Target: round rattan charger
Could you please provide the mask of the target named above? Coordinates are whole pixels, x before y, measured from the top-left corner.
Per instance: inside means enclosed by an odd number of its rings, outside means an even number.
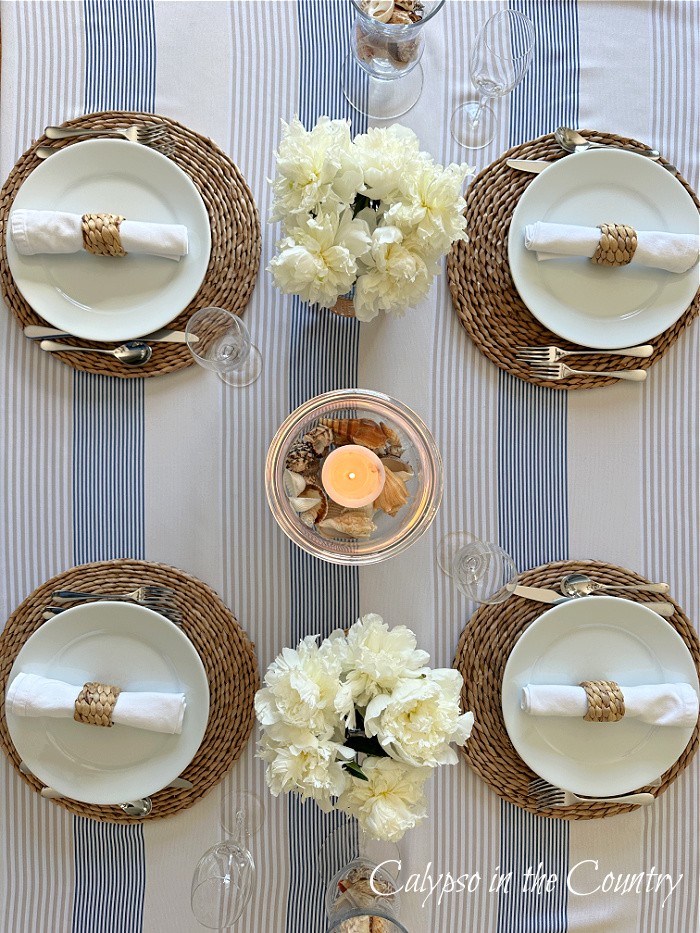
[[[166,788],[152,795],[153,810],[147,817],[131,818],[117,806],[94,805],[63,798],[54,802],[77,815],[114,823],[131,823],[167,817],[194,804],[223,779],[244,748],[254,724],[254,697],[260,683],[254,646],[233,615],[214,591],[201,581],[179,569],[161,564],[126,559],[85,564],[60,573],[35,590],[13,613],[0,636],[0,694],[4,696],[10,670],[20,650],[31,634],[42,625],[44,608],[51,604],[52,591],[59,589],[112,593],[130,592],[140,585],[153,584],[173,587],[183,617],[182,628],[202,659],[209,684],[210,696],[209,719],[201,745],[182,775],[193,783],[193,789]],[[0,722],[0,743],[21,779],[37,792],[43,785],[36,777],[19,772],[20,758],[10,738],[3,706]]]
[[[506,731],[501,708],[501,688],[506,662],[516,642],[525,629],[549,607],[544,604],[513,596],[505,604],[481,606],[474,614],[460,637],[453,666],[461,672],[465,683],[462,693],[463,708],[473,711],[475,718],[474,728],[463,752],[470,766],[500,797],[536,815],[576,820],[596,819],[634,810],[636,806],[605,803],[588,803],[556,808],[538,809],[528,790],[529,781],[537,777],[519,757]],[[522,573],[519,583],[532,586],[556,588],[566,573],[582,572],[603,583],[631,584],[648,581],[636,573],[607,563],[589,560],[553,562]],[[642,789],[659,797],[688,765],[698,749],[699,730],[697,724],[691,739],[680,758],[661,777],[661,785]],[[668,620],[685,642],[700,673],[700,640],[690,621],[679,606],[672,599],[675,609],[673,616]],[[630,598],[642,604],[655,599],[652,593],[630,593]]]
[[[508,260],[508,233],[513,212],[522,194],[536,175],[509,168],[506,163],[508,159],[556,161],[568,157],[549,134],[510,149],[477,175],[468,188],[466,216],[469,241],[456,243],[447,259],[447,274],[454,307],[460,321],[478,349],[498,367],[523,380],[537,385],[563,389],[595,388],[619,383],[613,378],[573,376],[560,380],[545,380],[537,377],[526,363],[516,360],[516,346],[556,346],[566,349],[577,349],[576,345],[562,339],[543,326],[529,311],[520,297],[511,276]],[[635,368],[649,369],[669,350],[700,310],[700,289],[689,307],[671,327],[654,339],[654,354],[647,359],[634,360]],[[630,367],[630,359],[593,355],[586,358],[585,369],[613,371]],[[610,134],[583,131],[589,139],[622,147],[644,145],[635,140]],[[678,174],[678,180],[700,208],[698,198],[686,181]],[[576,360],[566,360],[577,369]]]
[[[209,216],[211,231],[211,255],[202,285],[189,305],[167,326],[171,329],[184,330],[188,319],[197,309],[209,306],[222,307],[239,315],[243,313],[250,299],[258,273],[261,253],[261,232],[259,216],[251,191],[237,167],[212,140],[164,116],[139,112],[106,111],[87,115],[66,122],[63,126],[108,129],[127,125],[159,123],[163,125],[174,145],[171,159],[192,179],[204,202]],[[0,288],[4,299],[22,327],[47,323],[25,302],[12,277],[8,264],[5,240],[10,209],[20,186],[41,161],[34,154],[35,146],[50,144],[56,148],[79,143],[80,139],[53,141],[42,135],[18,160],[0,191]],[[153,343],[153,356],[145,365],[134,368],[125,366],[109,356],[85,354],[53,353],[64,363],[89,373],[134,378],[162,375],[190,366],[194,360],[184,344]],[[77,346],[109,347],[115,344],[67,339]]]

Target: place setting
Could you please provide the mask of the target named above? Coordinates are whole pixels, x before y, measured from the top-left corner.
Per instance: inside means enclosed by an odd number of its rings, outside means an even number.
[[[563,127],[510,149],[478,174],[467,190],[467,240],[456,241],[446,263],[454,309],[473,342],[496,366],[526,381],[555,388],[578,389],[614,385],[621,381],[644,382],[650,369],[675,342],[700,309],[698,197],[676,168],[657,151],[636,140],[610,133]],[[531,64],[535,34],[520,21],[528,18],[509,10],[492,16],[477,35],[471,50],[471,78],[481,97],[455,109],[451,126],[453,138],[466,149],[482,149],[496,134],[497,118],[489,103],[511,92],[523,80]]]
[[[690,620],[670,595],[667,583],[654,583],[629,570],[599,561],[557,561],[519,574],[510,556],[496,546],[464,534],[451,536],[438,554],[438,563],[466,596],[480,604],[459,638],[454,665],[464,675],[463,707],[475,713],[474,731],[463,753],[469,764],[499,796],[534,814],[574,820],[603,818],[651,804],[672,784],[696,754],[698,746],[698,674],[700,670],[700,643]]]
[[[6,698],[0,725],[0,743],[16,771],[32,789],[74,813],[102,821],[123,823],[162,818],[192,805],[223,779],[243,750],[253,726],[253,699],[259,684],[254,646],[222,600],[201,581],[176,568],[144,561],[120,560],[81,565],[58,575],[34,591],[13,613],[0,636],[0,686]]]
[[[186,324],[196,310],[219,306],[238,316],[246,309],[257,276],[261,247],[260,221],[252,195],[239,170],[213,141],[162,115],[112,111],[90,114],[50,128],[20,158],[4,184],[0,198],[0,282],[5,300],[29,339],[75,369],[125,378],[161,375],[190,365],[196,358],[187,348]]]

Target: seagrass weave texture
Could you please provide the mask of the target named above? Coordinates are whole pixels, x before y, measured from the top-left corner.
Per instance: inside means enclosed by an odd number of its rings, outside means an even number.
[[[122,245],[119,228],[121,223],[125,218],[121,215],[106,213],[87,213],[82,215],[81,222],[84,249],[94,255],[120,257],[128,255]]]
[[[468,187],[466,212],[468,241],[459,241],[453,247],[447,259],[447,274],[454,308],[461,323],[476,346],[491,362],[508,373],[530,383],[562,390],[595,388],[619,384],[617,379],[575,375],[562,380],[548,380],[536,375],[526,363],[516,359],[517,347],[558,346],[564,349],[576,349],[576,345],[560,338],[538,322],[522,301],[511,276],[508,259],[508,239],[512,215],[523,192],[537,176],[510,168],[506,163],[508,159],[557,161],[561,158],[573,158],[562,151],[550,133],[509,150],[479,173]],[[636,368],[649,369],[666,354],[700,310],[700,288],[687,309],[672,326],[653,339],[654,351],[651,357],[634,361]],[[619,357],[590,355],[582,369],[610,371],[629,368],[629,360]],[[594,141],[623,147],[644,145],[635,140],[610,134],[584,131],[583,135]],[[678,174],[678,181],[688,192],[698,208],[700,203],[690,185]]]
[[[254,646],[231,612],[215,592],[200,580],[172,566],[144,561],[124,559],[86,564],[68,570],[47,581],[27,597],[12,614],[0,636],[0,694],[4,695],[10,670],[20,650],[30,635],[43,624],[43,614],[54,590],[63,589],[117,594],[133,590],[139,585],[156,584],[174,588],[183,615],[182,628],[202,659],[209,685],[210,697],[209,719],[201,745],[182,775],[195,785],[192,789],[166,788],[152,795],[153,809],[147,817],[131,818],[117,806],[94,805],[62,798],[53,802],[78,815],[115,823],[130,823],[163,818],[190,807],[220,782],[243,751],[254,724],[253,700],[259,685],[259,675]],[[0,743],[20,778],[38,792],[42,786],[36,777],[19,772],[20,758],[10,738],[3,706],[0,722]]]
[[[613,803],[586,803],[552,809],[538,809],[534,798],[529,795],[528,783],[536,776],[518,755],[509,738],[502,715],[501,688],[505,666],[511,651],[523,631],[549,607],[544,604],[512,596],[506,603],[481,606],[472,617],[460,637],[453,666],[463,674],[462,707],[474,713],[475,723],[471,736],[462,751],[472,769],[502,798],[534,814],[573,820],[597,819],[632,810],[633,806]],[[526,585],[555,588],[566,574],[576,572],[587,574],[597,581],[612,584],[631,584],[648,581],[632,571],[606,563],[592,560],[552,562],[521,574],[520,582]],[[656,796],[665,792],[692,760],[698,749],[699,730],[697,725],[682,755],[661,777],[661,786],[642,788]],[[700,642],[691,622],[678,604],[665,595],[674,604],[675,612],[668,622],[684,640],[700,672]],[[654,593],[630,593],[630,597],[641,604],[654,600]]]
[[[86,682],[81,690],[75,702],[74,718],[77,722],[104,727],[113,727],[112,716],[118,698],[121,692],[120,688],[116,686],[103,684],[98,682]]]
[[[597,225],[601,232],[598,246],[590,261],[596,264],[612,267],[628,265],[633,259],[637,246],[637,234],[633,227],[626,225],[611,223]]]
[[[584,681],[579,685],[585,689],[588,705],[587,714],[583,717],[585,721],[610,723],[620,721],[625,715],[625,706],[623,693],[618,684],[612,681]]]
[[[189,318],[196,310],[209,306],[221,307],[241,316],[249,302],[258,273],[261,251],[261,232],[259,216],[252,194],[241,173],[225,153],[210,139],[165,116],[139,112],[105,111],[80,117],[64,123],[65,127],[108,128],[139,124],[162,123],[174,144],[172,159],[191,179],[202,197],[209,216],[211,235],[211,250],[209,264],[199,290],[188,306],[167,325],[170,329],[184,330]],[[22,326],[47,324],[25,301],[13,280],[7,259],[6,239],[10,209],[18,190],[29,175],[41,162],[34,154],[35,146],[49,144],[55,147],[80,144],[80,140],[51,141],[42,135],[18,160],[0,191],[0,289],[5,302]],[[58,353],[51,354],[71,367],[91,373],[127,378],[139,378],[167,374],[191,365],[194,361],[186,345],[172,343],[154,343],[151,359],[144,365],[136,367],[125,366],[109,355]],[[114,345],[70,338],[60,338],[78,346],[106,347]]]

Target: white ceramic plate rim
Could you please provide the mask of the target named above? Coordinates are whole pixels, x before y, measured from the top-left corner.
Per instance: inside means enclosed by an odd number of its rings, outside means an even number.
[[[119,776],[113,771],[91,771],[80,786],[61,769],[59,755],[54,761],[46,758],[32,738],[41,732],[49,735],[52,724],[66,721],[42,717],[32,718],[17,717],[6,709],[6,719],[11,739],[21,758],[40,781],[69,798],[91,804],[111,805],[148,796],[165,787],[186,768],[198,750],[207,727],[209,711],[209,685],[201,658],[183,631],[163,616],[145,607],[126,602],[105,601],[71,607],[46,622],[27,639],[14,662],[7,681],[7,688],[21,670],[63,680],[60,668],[54,667],[44,654],[46,643],[53,649],[60,640],[60,628],[69,622],[70,637],[79,639],[102,627],[111,635],[118,635],[125,619],[148,631],[148,644],[155,645],[177,670],[181,679],[179,684],[171,684],[176,693],[185,678],[189,684],[182,734],[166,737],[172,747],[164,754],[159,755],[159,765],[145,762],[127,768]],[[129,690],[130,672],[113,667],[109,672],[113,683]],[[130,734],[144,731],[116,726],[111,730],[118,741],[128,745]],[[104,647],[106,656],[96,663],[109,669],[108,648]],[[100,728],[74,723],[76,729]]]
[[[642,757],[614,780],[604,773],[591,774],[547,745],[546,737],[547,731],[565,728],[573,720],[562,718],[539,718],[533,730],[533,718],[520,709],[521,689],[529,682],[528,675],[547,646],[554,643],[553,631],[572,624],[570,616],[584,613],[591,624],[608,624],[611,614],[617,614],[619,624],[633,635],[639,638],[634,619],[644,621],[667,656],[674,654],[674,664],[682,670],[685,681],[698,690],[697,672],[691,655],[685,643],[673,627],[654,612],[635,602],[610,596],[591,596],[576,599],[553,607],[540,615],[523,633],[513,647],[504,670],[501,695],[503,716],[507,732],[515,749],[524,762],[537,774],[554,785],[584,796],[612,796],[632,792],[656,779],[676,762],[690,741],[695,727],[648,727],[652,737],[661,730],[675,750],[663,760],[649,754],[649,738],[639,748]],[[548,679],[547,683],[572,683],[571,676],[562,670],[559,681]],[[611,727],[604,725],[600,728],[625,728],[623,720]],[[592,730],[598,727],[592,723],[585,725]],[[590,731],[590,739],[595,742],[595,733]],[[519,676],[513,675],[516,668],[522,671]],[[654,646],[647,644],[647,648],[653,653]],[[599,654],[606,656],[602,645]],[[622,670],[619,681],[624,683]]]
[[[590,182],[589,191],[604,185],[607,173],[614,171],[621,173],[631,185],[643,186],[644,196],[665,216],[672,212],[679,222],[673,224],[674,232],[696,233],[698,229],[698,212],[691,197],[676,178],[652,160],[629,152],[597,149],[561,158],[534,178],[522,194],[513,212],[508,238],[508,258],[513,281],[523,301],[534,317],[555,334],[578,345],[602,349],[633,346],[653,339],[673,325],[689,306],[698,288],[698,265],[681,274],[645,269],[643,275],[655,276],[660,288],[673,290],[675,297],[667,303],[654,302],[638,311],[605,318],[593,317],[576,303],[576,294],[581,294],[581,275],[594,284],[601,275],[637,275],[638,266],[623,270],[608,270],[579,261],[576,268],[564,258],[542,263],[524,245],[524,226],[539,220],[573,223],[598,223],[615,218],[588,219],[557,215],[557,201],[551,189],[570,179],[569,190],[573,190],[581,176],[593,173],[596,181]],[[567,306],[550,291],[542,277],[560,269],[561,277],[571,275],[571,301]]]
[[[172,209],[173,216],[132,216],[131,219],[184,224],[188,229],[189,253],[178,261],[150,257],[151,266],[139,266],[139,275],[147,285],[149,274],[171,275],[164,288],[147,293],[140,304],[132,294],[124,298],[124,305],[103,315],[99,305],[85,306],[50,281],[52,264],[63,263],[62,273],[72,277],[72,267],[67,266],[76,256],[23,256],[18,253],[9,234],[5,237],[9,267],[18,289],[28,304],[50,324],[79,338],[97,341],[122,341],[138,338],[167,325],[188,305],[199,289],[207,271],[211,248],[211,233],[208,212],[200,194],[190,177],[169,158],[143,145],[110,139],[84,141],[65,147],[37,166],[20,187],[11,209],[24,208],[41,210],[66,209],[61,200],[70,186],[72,200],[84,204],[79,195],[81,179],[81,165],[87,157],[97,165],[114,157],[125,175],[142,177]],[[119,210],[121,180],[111,172],[104,178],[104,196],[100,191],[100,202]],[[90,270],[97,277],[105,268],[104,263],[123,263],[121,267],[108,266],[126,277],[133,274],[133,265],[128,266],[128,255],[124,260],[89,256]],[[81,265],[72,278],[85,275]]]

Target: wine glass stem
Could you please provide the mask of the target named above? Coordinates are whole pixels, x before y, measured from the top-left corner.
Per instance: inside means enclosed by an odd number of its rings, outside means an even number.
[[[489,95],[482,95],[480,99],[478,107],[471,122],[471,126],[474,127],[478,126],[483,110],[487,103],[490,98]]]
[[[234,843],[238,846],[243,846],[244,840],[244,821],[245,815],[242,809],[238,809],[236,813],[234,829]]]

